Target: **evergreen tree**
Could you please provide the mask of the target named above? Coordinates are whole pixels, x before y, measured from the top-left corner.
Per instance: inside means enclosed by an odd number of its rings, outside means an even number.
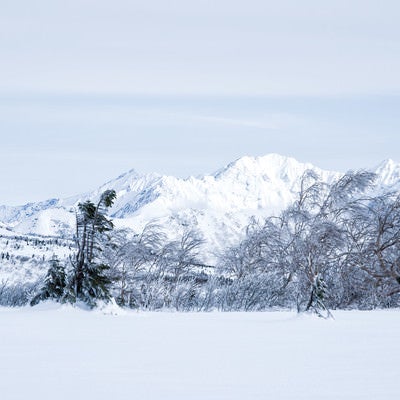
[[[101,196],[99,201],[96,205],[92,201],[87,201],[78,205],[77,216],[76,236],[75,239],[78,250],[72,264],[72,274],[69,281],[69,290],[68,295],[73,302],[80,300],[92,307],[96,305],[96,300],[106,300],[110,299],[109,287],[111,282],[107,275],[109,266],[101,262],[101,254],[104,242],[109,240],[108,234],[113,228],[113,223],[106,215],[107,210],[112,206],[116,198],[116,194],[114,190],[107,190]]]
[[[37,304],[41,301],[49,299],[53,299],[59,302],[64,296],[66,284],[66,276],[65,269],[59,262],[56,256],[53,256],[50,262],[50,266],[44,281],[44,285],[41,289],[39,293],[32,299],[30,304],[33,306]]]
[[[101,196],[97,204],[87,201],[78,205],[77,214],[76,234],[75,238],[77,253],[71,260],[71,268],[66,272],[56,257],[51,260],[51,264],[45,279],[44,286],[31,302],[31,306],[37,304],[41,301],[51,298],[63,302],[70,302],[83,301],[91,307],[95,306],[97,300],[110,300],[109,288],[112,282],[106,274],[110,267],[100,260],[104,244],[110,240],[108,234],[113,228],[113,222],[106,217],[106,212],[112,205],[116,197],[115,190],[107,190]]]

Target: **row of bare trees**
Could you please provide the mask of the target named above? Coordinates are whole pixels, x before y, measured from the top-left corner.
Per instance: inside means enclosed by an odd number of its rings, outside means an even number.
[[[367,172],[348,173],[332,184],[325,183],[312,171],[307,171],[302,178],[297,200],[278,216],[259,221],[253,220],[247,228],[244,239],[221,254],[215,266],[203,264],[202,239],[195,231],[188,231],[178,240],[168,240],[168,236],[156,225],[148,225],[141,234],[128,241],[123,231],[113,238],[119,243],[113,252],[107,254],[114,284],[113,293],[120,305],[148,309],[171,308],[179,310],[264,310],[270,308],[295,308],[299,311],[314,311],[322,315],[329,315],[331,309],[390,307],[400,305],[400,196],[396,193],[380,193],[374,185],[375,174]]]
[[[373,194],[378,191],[373,184],[375,176],[369,172],[348,173],[332,185],[324,184],[314,172],[308,170],[303,176],[297,201],[278,217],[271,217],[261,223],[254,222],[248,227],[245,239],[237,246],[229,249],[222,264],[235,280],[242,283],[243,288],[236,293],[235,302],[243,300],[247,307],[254,308],[261,306],[295,307],[300,311],[314,310],[318,313],[329,315],[329,308],[368,308],[398,306],[400,299],[400,200],[398,193]],[[253,301],[260,297],[254,293],[261,288],[264,295],[263,302]],[[260,285],[254,285],[255,280]]]
[[[128,240],[129,234],[123,231],[117,232],[113,239],[118,243],[106,256],[110,263],[111,278],[114,283],[113,292],[117,302],[122,306],[137,307],[148,309],[173,308],[180,310],[187,310],[199,307],[199,299],[197,295],[209,278],[209,273],[212,267],[204,264],[201,260],[200,251],[203,241],[199,234],[191,230],[184,232],[179,239],[170,240],[165,232],[156,224],[148,224],[141,233]]]

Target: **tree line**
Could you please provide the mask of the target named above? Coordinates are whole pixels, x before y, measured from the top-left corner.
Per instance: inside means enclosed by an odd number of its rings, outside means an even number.
[[[260,220],[253,219],[247,227],[242,239],[219,255],[214,265],[206,265],[203,261],[204,239],[194,230],[187,230],[177,239],[171,240],[168,233],[155,224],[148,224],[141,233],[133,236],[122,230],[116,230],[106,214],[116,198],[115,190],[108,190],[102,194],[97,204],[90,201],[78,205],[75,239],[76,251],[67,264],[63,266],[55,257],[51,262],[46,278],[30,297],[32,305],[49,298],[62,302],[82,302],[93,308],[100,301],[115,300],[120,306],[151,310],[170,308],[182,311],[258,311],[270,309],[295,309],[299,311],[312,311],[322,316],[329,316],[332,309],[370,309],[380,307],[398,307],[400,302],[400,195],[394,192],[380,193],[374,185],[375,175],[369,172],[349,172],[331,184],[324,183],[316,173],[309,169],[301,178],[300,188],[296,201],[279,215]]]

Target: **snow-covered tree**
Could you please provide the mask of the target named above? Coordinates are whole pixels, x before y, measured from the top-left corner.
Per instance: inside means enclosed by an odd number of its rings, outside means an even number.
[[[368,199],[363,202],[363,206],[355,210],[352,214],[352,223],[347,225],[348,241],[352,248],[348,260],[349,265],[352,269],[352,275],[363,276],[364,284],[368,283],[370,287],[374,284],[374,297],[368,306],[389,305],[395,301],[395,305],[400,299],[400,196],[395,193],[388,193],[383,195]]]
[[[60,263],[57,257],[54,255],[50,262],[50,266],[48,270],[42,287],[39,292],[31,301],[32,306],[37,304],[41,301],[51,299],[56,301],[60,301],[63,297],[65,293],[66,285],[66,274],[65,269]]]
[[[86,303],[90,306],[94,306],[97,300],[109,300],[110,296],[109,289],[111,281],[107,273],[109,266],[102,261],[101,254],[104,246],[108,245],[111,239],[109,234],[114,227],[112,222],[106,215],[107,211],[114,203],[117,193],[113,190],[107,190],[101,195],[97,204],[87,201],[78,205],[76,224],[76,235],[75,239],[77,248],[77,252],[74,258],[71,259],[72,269],[69,277],[67,298],[71,301],[82,301]]]

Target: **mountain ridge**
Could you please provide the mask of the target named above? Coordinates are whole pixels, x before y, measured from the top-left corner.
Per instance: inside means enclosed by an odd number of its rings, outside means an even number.
[[[19,234],[39,234],[47,236],[64,236],[71,235],[75,221],[74,209],[78,203],[90,199],[95,200],[105,189],[114,189],[117,193],[117,199],[110,213],[117,227],[141,230],[147,223],[154,221],[174,232],[178,232],[190,226],[200,231],[202,235],[219,248],[234,240],[247,223],[251,216],[262,217],[278,213],[293,202],[299,189],[300,178],[306,170],[311,169],[319,175],[324,182],[330,183],[341,176],[340,172],[323,170],[309,163],[302,163],[293,158],[273,153],[258,157],[244,156],[232,162],[210,175],[202,175],[198,177],[179,178],[155,173],[140,174],[133,169],[102,185],[94,191],[62,199],[52,199],[16,207],[0,206],[0,223]],[[378,185],[396,190],[400,188],[400,165],[389,159],[384,161],[370,171],[378,174]]]

